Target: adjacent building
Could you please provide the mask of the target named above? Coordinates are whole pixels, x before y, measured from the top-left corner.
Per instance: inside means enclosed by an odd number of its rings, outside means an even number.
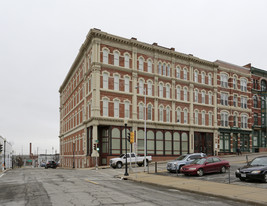
[[[253,110],[251,96],[251,68],[237,66],[223,61],[210,62],[193,56],[176,52],[174,48],[167,48],[160,46],[156,43],[148,44],[139,41],[135,38],[127,39],[109,34],[96,29],[91,29],[66,77],[59,90],[60,94],[60,147],[61,167],[76,167],[80,168],[94,166],[97,160],[99,165],[107,165],[110,158],[125,153],[125,123],[127,123],[126,132],[135,131],[135,141],[131,149],[139,155],[144,155],[144,133],[146,129],[147,139],[147,155],[153,156],[153,161],[168,159],[187,153],[198,152],[204,152],[209,155],[221,153],[235,153],[238,147],[245,152],[251,152],[253,148],[252,144],[253,124],[252,116]],[[94,147],[94,143],[99,149],[98,153]],[[126,148],[130,149],[130,143]]]
[[[0,161],[1,165],[0,170],[3,171],[3,170],[12,168],[12,158],[13,152],[11,143],[9,143],[6,139],[1,136],[0,137],[0,143],[2,151],[0,153]]]

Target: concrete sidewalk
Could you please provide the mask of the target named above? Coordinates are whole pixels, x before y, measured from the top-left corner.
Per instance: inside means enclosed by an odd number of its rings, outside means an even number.
[[[153,174],[148,174],[143,172],[141,173],[129,174],[129,176],[121,176],[122,178],[138,182],[151,184],[160,186],[167,187],[179,190],[184,191],[202,194],[212,196],[231,199],[232,200],[240,201],[246,203],[250,203],[258,205],[267,205],[267,189],[237,185],[227,184],[208,181],[188,179],[176,177],[164,176]]]

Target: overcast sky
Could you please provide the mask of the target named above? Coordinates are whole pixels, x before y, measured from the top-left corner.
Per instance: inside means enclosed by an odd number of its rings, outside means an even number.
[[[218,59],[242,66],[250,63],[256,67],[267,71],[267,1],[251,0],[225,0],[221,1],[211,0],[137,0],[133,1],[121,0],[92,1],[88,0],[0,0],[0,135],[12,143],[16,154],[29,154],[29,142],[33,143],[33,153],[40,153],[52,153],[52,147],[59,152],[59,95],[58,91],[70,68],[90,28],[97,28],[109,33],[127,38],[135,37],[140,41],[152,44],[154,42],[169,48],[173,47],[180,52],[193,55],[213,62]]]

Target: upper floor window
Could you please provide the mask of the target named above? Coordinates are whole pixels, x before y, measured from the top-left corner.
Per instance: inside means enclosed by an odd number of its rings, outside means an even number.
[[[180,67],[177,67],[176,70],[176,78],[180,79]]]
[[[247,89],[247,80],[243,78],[242,78],[240,82],[241,86],[241,91],[245,91],[246,93]]]
[[[184,73],[184,80],[187,80],[187,69],[185,67],[183,71]]]
[[[237,114],[234,114],[233,121],[233,126],[236,127],[238,126],[238,119]]]
[[[117,91],[119,90],[119,75],[114,75],[114,90]]]
[[[245,115],[241,115],[241,128],[247,128],[248,126],[248,117]]]
[[[177,100],[180,100],[181,98],[181,91],[180,87],[177,87]]]
[[[188,94],[187,96],[188,91],[187,88],[184,88],[184,101],[188,101]]]
[[[147,84],[148,90],[147,91],[147,95],[152,96],[152,82],[150,81],[149,80]]]
[[[177,111],[177,123],[181,123],[181,110],[179,108]]]
[[[198,102],[198,91],[196,89],[194,92],[194,99],[197,104]]]
[[[161,62],[159,62],[158,67],[158,74],[161,75],[162,73],[162,66]]]
[[[103,73],[103,87],[104,89],[108,89],[108,74],[107,73]]]
[[[237,89],[237,80],[235,76],[233,79],[233,89]]]
[[[166,88],[166,98],[170,98],[170,87],[167,83]]]
[[[118,119],[119,115],[119,100],[115,100],[114,103],[114,117],[117,117]]]
[[[129,78],[130,77],[126,76],[124,78],[124,90],[125,92],[129,92]]]
[[[115,66],[119,66],[119,52],[115,51],[114,54],[114,64]]]
[[[257,96],[255,94],[253,97],[253,107],[256,108],[258,107],[258,103]]]
[[[160,106],[159,111],[159,121],[163,121],[163,106]]]
[[[163,75],[166,75],[166,65],[167,64],[163,63]]]
[[[107,117],[108,115],[108,99],[103,99],[103,116]]]
[[[209,103],[211,106],[212,102],[212,93],[210,91],[208,94]]]
[[[212,126],[212,114],[213,113],[209,112],[209,126]]]
[[[129,68],[129,60],[130,58],[128,54],[125,54],[124,57],[124,67]]]
[[[170,76],[170,65],[167,65],[167,76]]]
[[[254,125],[258,125],[258,114],[256,113],[254,113]]]
[[[203,71],[201,74],[201,83],[204,84],[205,84],[205,73]]]
[[[237,95],[234,95],[233,98],[233,106],[236,107],[237,107]]]
[[[241,97],[241,108],[245,108],[246,110],[247,106],[247,97]]]
[[[208,76],[208,84],[211,85],[212,85],[212,75],[210,73]]]
[[[108,64],[108,51],[109,50],[105,49],[103,51],[103,63]]]
[[[196,69],[194,72],[194,81],[197,82],[198,82],[198,71]]]
[[[266,82],[267,81],[263,80],[261,82],[261,91],[266,91]]]
[[[228,94],[224,93],[221,93],[221,105],[226,105],[227,107],[228,103]]]
[[[144,82],[141,78],[139,81],[139,94],[144,94]]]
[[[150,60],[148,60],[148,65],[147,63],[148,67],[147,69],[149,73],[152,73],[152,61]]]
[[[202,104],[205,104],[205,91],[202,91]]]
[[[170,108],[168,106],[166,109],[166,122],[170,122]]]
[[[221,83],[221,87],[229,88],[228,87],[228,76],[225,74],[221,74],[220,79]]]
[[[228,127],[229,118],[229,114],[225,112],[221,112],[221,126]]]
[[[195,119],[194,117],[195,121],[195,124],[198,125],[198,111],[195,111]]]
[[[152,105],[150,104],[149,103],[148,107],[147,111],[148,109],[147,114],[148,112],[147,118],[148,120],[152,120]]]
[[[202,125],[205,125],[205,113],[206,112],[202,111]]]
[[[141,102],[139,105],[139,119],[142,120],[145,118],[143,116],[144,112],[143,105]]]
[[[139,62],[138,67],[139,67],[139,71],[144,71],[144,63],[143,58],[139,58]]]
[[[124,116],[125,118],[129,118],[130,116],[129,102],[127,101],[128,102],[124,102]]]
[[[163,84],[161,82],[159,85],[159,97],[161,97],[162,99],[163,95]]]
[[[187,124],[188,122],[188,110],[186,109],[184,109],[184,124]]]

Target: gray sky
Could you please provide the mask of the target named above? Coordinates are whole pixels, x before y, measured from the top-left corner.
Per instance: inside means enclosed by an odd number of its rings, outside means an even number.
[[[245,0],[186,0],[160,0],[137,0],[133,1],[121,0],[92,1],[88,0],[0,0],[0,135],[12,143],[16,154],[29,153],[29,142],[33,143],[33,152],[45,153],[46,148],[48,153],[52,153],[52,147],[59,152],[59,95],[58,91],[82,44],[90,28],[98,28],[106,32],[127,38],[135,37],[139,40],[148,43],[157,42],[160,46],[173,47],[180,52],[193,55],[213,62],[218,59],[242,66],[249,63],[258,68],[267,70],[267,1],[254,0],[249,1]]]

